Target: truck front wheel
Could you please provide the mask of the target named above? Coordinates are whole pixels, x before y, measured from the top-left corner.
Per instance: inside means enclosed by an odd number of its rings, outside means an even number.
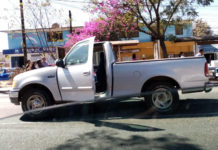
[[[179,102],[179,97],[178,92],[176,88],[176,87],[169,83],[161,82],[159,82],[157,83],[152,84],[148,87],[147,87],[146,91],[148,94],[145,93],[145,100],[147,105],[150,109],[151,110],[155,112],[164,113],[170,113],[174,111],[177,107]]]
[[[46,107],[52,105],[51,99],[48,94],[44,91],[38,89],[34,90],[32,89],[27,91],[26,91],[23,96],[22,101],[22,109],[24,112],[27,111],[33,110]],[[35,111],[31,113],[30,112],[31,116],[37,116],[41,115],[42,111]]]

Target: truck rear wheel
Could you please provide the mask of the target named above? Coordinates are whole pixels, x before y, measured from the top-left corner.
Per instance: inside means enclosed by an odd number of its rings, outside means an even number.
[[[177,89],[172,84],[163,82],[156,82],[158,83],[151,84],[146,90],[147,93],[148,91],[148,95],[145,96],[145,99],[146,103],[150,110],[155,111],[153,112],[166,113],[170,113],[174,111],[177,107],[179,102],[179,97]]]
[[[22,109],[24,112],[33,110],[42,108],[52,105],[51,99],[48,94],[44,91],[37,89],[35,90],[29,90],[23,95],[22,102]],[[36,111],[29,113],[30,116],[35,117],[43,117],[41,116],[43,112],[44,111],[38,110],[40,111]]]

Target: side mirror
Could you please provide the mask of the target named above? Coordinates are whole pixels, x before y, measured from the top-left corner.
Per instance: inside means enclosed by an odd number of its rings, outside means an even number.
[[[56,62],[56,66],[59,67],[65,68],[64,61],[62,59],[58,59]]]

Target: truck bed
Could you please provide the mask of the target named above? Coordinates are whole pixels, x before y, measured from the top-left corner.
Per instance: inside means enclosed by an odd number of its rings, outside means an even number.
[[[156,60],[143,60],[133,61],[117,62],[113,64],[113,76],[114,80],[113,85],[114,96],[118,96],[123,95],[140,93],[144,84],[150,80],[150,79],[155,78],[166,77],[171,79],[178,83],[180,89],[184,92],[189,92],[189,90],[196,91],[203,91],[205,84],[209,79],[205,76],[205,72],[204,68],[206,60],[204,57],[187,57],[185,58],[171,58]]]

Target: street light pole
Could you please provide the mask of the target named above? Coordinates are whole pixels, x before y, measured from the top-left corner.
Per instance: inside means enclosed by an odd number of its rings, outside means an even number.
[[[22,33],[23,48],[24,60],[24,64],[26,67],[27,59],[27,54],[26,39],[25,27],[24,20],[23,5],[23,4],[22,0],[20,0],[20,7],[21,19]]]
[[[69,11],[69,15],[70,27],[70,34],[72,34],[72,17],[70,9]]]

